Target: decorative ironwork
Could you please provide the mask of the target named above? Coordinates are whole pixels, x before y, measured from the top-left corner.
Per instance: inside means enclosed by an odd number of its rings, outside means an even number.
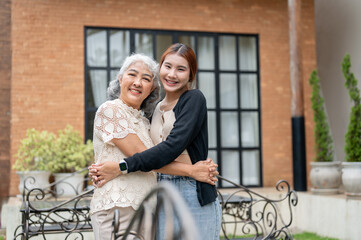
[[[64,239],[84,239],[83,232],[92,231],[89,212],[89,204],[93,193],[93,189],[86,190],[86,191],[79,194],[78,191],[79,188],[73,186],[75,197],[64,199],[62,195],[56,190],[57,184],[63,184],[66,179],[62,179],[51,184],[44,188],[36,188],[28,189],[27,186],[31,186],[36,181],[34,177],[29,177],[24,180],[24,186],[21,211],[22,215],[22,224],[17,227],[14,234],[14,239],[28,239],[35,236],[42,236],[43,239],[46,239],[45,234],[61,233],[65,234]],[[83,172],[87,169],[84,169],[75,173]],[[83,180],[86,182],[87,178]]]
[[[120,240],[126,240],[129,235],[135,235],[141,240],[150,240],[155,239],[156,229],[156,224],[159,224],[158,218],[160,211],[164,211],[165,221],[165,239],[174,240],[182,239],[193,240],[197,240],[199,239],[197,230],[193,219],[189,210],[180,194],[170,183],[160,182],[145,198],[135,213],[128,227],[123,231],[119,231],[119,213],[116,209],[113,222],[114,229],[113,230],[113,239]],[[156,207],[152,206],[151,199],[157,195],[157,202]],[[137,230],[132,232],[131,229],[135,229]],[[143,231],[143,235],[139,234]]]
[[[289,229],[293,219],[293,209],[298,203],[297,193],[291,189],[287,181],[281,180],[276,185],[276,189],[279,193],[279,199],[272,199],[264,196],[243,186],[237,184],[221,176],[217,177],[235,186],[234,192],[227,194],[219,194],[222,210],[222,231],[226,239],[232,239],[239,235],[246,235],[254,240],[265,239],[280,239],[285,240],[294,239]],[[65,239],[85,239],[83,233],[92,230],[89,213],[89,205],[93,190],[91,189],[79,194],[72,198],[65,199],[56,194],[56,185],[63,180],[52,183],[44,189],[38,188],[28,189],[27,186],[33,186],[26,181],[36,182],[34,177],[28,177],[24,182],[22,213],[22,224],[15,230],[14,239],[28,239],[37,235],[46,240],[46,234],[63,233]],[[114,229],[111,238],[124,240],[128,235],[133,235],[142,240],[154,239],[160,211],[164,211],[166,227],[165,234],[165,239],[198,239],[196,228],[190,213],[182,198],[172,185],[162,182],[146,196],[127,228],[119,232],[119,214],[116,210],[113,223]],[[155,207],[151,199],[157,197],[157,203]],[[282,208],[283,215],[279,212]]]
[[[222,207],[222,231],[226,239],[232,239],[239,235],[246,235],[252,239],[281,239],[283,240],[294,239],[289,229],[293,219],[293,215],[292,208],[296,206],[298,202],[298,197],[296,192],[290,189],[290,186],[288,182],[284,180],[279,181],[276,185],[276,190],[281,194],[279,199],[271,199],[264,196],[245,187],[235,183],[219,175],[218,178],[229,183],[233,184],[236,189],[230,194],[223,194],[219,193],[219,196]],[[287,209],[288,220],[285,220],[281,215],[279,205],[282,205],[283,210]]]

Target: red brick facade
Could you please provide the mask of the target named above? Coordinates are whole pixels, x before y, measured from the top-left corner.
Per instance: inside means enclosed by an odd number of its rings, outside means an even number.
[[[281,178],[292,181],[291,109],[290,102],[291,98],[289,74],[289,41],[287,0],[235,0],[219,1],[197,0],[172,1],[158,0],[148,1],[144,0],[72,1],[50,1],[40,0],[34,1],[18,0],[12,2],[12,37],[11,114],[11,156],[15,153],[21,140],[25,135],[26,128],[32,127],[54,131],[64,128],[66,124],[71,124],[82,132],[84,128],[84,26],[95,26],[131,28],[240,33],[259,33],[262,126],[263,172],[263,186],[272,186]],[[312,113],[309,102],[310,90],[307,81],[309,74],[316,66],[314,17],[313,0],[306,0],[302,2],[303,36],[303,60],[305,103],[307,161],[313,158]],[[17,195],[18,178],[12,170],[10,185],[10,195]],[[12,156],[11,163],[16,160]]]
[[[0,174],[1,178],[0,185],[0,198],[9,194],[10,166],[10,100],[11,78],[11,0],[0,0]]]

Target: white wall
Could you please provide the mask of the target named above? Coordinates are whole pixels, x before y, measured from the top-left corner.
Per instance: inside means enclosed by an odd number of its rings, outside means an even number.
[[[294,212],[294,221],[292,224],[293,229],[292,230],[293,233],[300,232],[312,232],[324,237],[335,238],[342,240],[360,240],[361,236],[360,219],[361,203],[360,199],[347,198],[345,195],[317,195],[304,192],[297,192],[299,200]],[[285,211],[283,207],[281,211]]]
[[[344,85],[345,80],[341,70],[341,63],[345,54],[349,53],[351,57],[351,68],[359,82],[360,89],[361,87],[361,16],[360,12],[361,8],[361,0],[315,0],[316,47],[317,55],[317,63],[320,79],[321,77],[321,86],[324,96],[328,115],[335,146],[335,159],[339,161],[344,161],[344,138],[347,128],[351,106],[351,102],[347,91]]]

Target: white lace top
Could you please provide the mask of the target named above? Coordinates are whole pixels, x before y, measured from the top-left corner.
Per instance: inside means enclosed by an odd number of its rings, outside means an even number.
[[[100,106],[96,114],[94,122],[94,132],[93,139],[95,163],[99,163],[107,161],[117,162],[126,157],[111,141],[114,138],[124,138],[129,134],[136,134],[147,148],[153,147],[153,143],[149,135],[150,127],[149,121],[142,114],[142,112],[127,105],[120,99],[108,101]],[[110,181],[100,188],[96,188],[93,195],[90,206],[90,213],[92,214],[98,211],[105,210],[115,207],[132,207],[136,210],[146,194],[157,184],[155,172],[139,172],[129,173],[116,178]]]

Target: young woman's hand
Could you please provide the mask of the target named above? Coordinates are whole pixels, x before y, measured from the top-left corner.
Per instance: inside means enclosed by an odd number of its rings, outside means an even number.
[[[214,163],[212,159],[208,158],[206,159],[208,160],[198,161],[196,164],[192,165],[192,170],[190,176],[191,177],[198,181],[207,183],[215,186],[215,182],[219,180],[215,177],[220,174],[217,170],[218,165]]]
[[[116,162],[105,162],[97,164],[92,164],[92,165],[88,167],[89,171],[89,175],[91,178],[95,187],[100,187],[104,186],[104,184],[117,177],[121,175],[121,172],[119,168],[119,164]]]

